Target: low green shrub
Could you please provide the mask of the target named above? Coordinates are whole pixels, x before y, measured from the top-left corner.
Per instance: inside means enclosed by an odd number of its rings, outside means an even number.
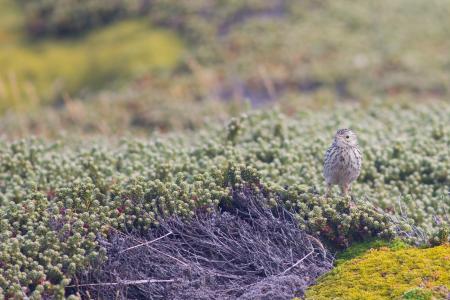
[[[0,149],[0,276],[0,286],[7,297],[62,295],[74,274],[104,261],[105,255],[97,240],[112,230],[147,229],[158,224],[162,218],[172,215],[191,216],[196,208],[211,209],[230,200],[232,189],[247,186],[264,191],[271,204],[279,197],[287,207],[294,210],[302,228],[327,242],[331,247],[342,247],[356,241],[379,237],[405,236],[410,241],[423,242],[435,235],[446,237],[441,232],[450,205],[446,187],[449,183],[450,158],[448,154],[449,135],[443,123],[448,122],[450,107],[446,104],[410,108],[374,106],[363,113],[350,108],[342,108],[332,113],[303,114],[298,118],[288,118],[277,112],[272,111],[243,115],[230,121],[225,128],[212,125],[195,133],[155,137],[148,141],[126,139],[120,142],[85,141],[78,145],[65,141],[53,143],[29,139],[15,142],[2,142]],[[323,198],[324,188],[321,172],[323,155],[337,128],[351,126],[358,135],[364,157],[363,170],[352,190],[358,206],[354,209],[349,207],[347,199],[334,196],[329,199]],[[412,234],[414,227],[426,238]],[[396,215],[404,215],[400,223],[395,220]]]

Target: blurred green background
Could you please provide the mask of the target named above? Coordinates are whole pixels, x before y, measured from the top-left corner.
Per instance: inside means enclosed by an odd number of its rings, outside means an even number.
[[[249,108],[276,104],[289,114],[306,109],[331,108],[342,103],[368,104],[379,99],[398,102],[429,101],[433,99],[448,99],[450,78],[450,0],[380,0],[376,1],[324,0],[276,0],[272,1],[202,0],[190,1],[142,0],[0,0],[0,131],[6,137],[18,137],[33,134],[50,137],[66,134],[147,134],[154,131],[197,128],[204,125],[204,117],[223,119]]]

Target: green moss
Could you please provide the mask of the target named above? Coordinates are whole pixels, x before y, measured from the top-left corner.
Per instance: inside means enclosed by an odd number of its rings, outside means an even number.
[[[450,287],[450,245],[444,245],[426,249],[409,248],[396,250],[385,247],[370,250],[362,256],[343,263],[319,280],[318,284],[307,291],[307,299],[315,300],[324,299],[397,299],[403,297],[403,299],[431,299],[435,297],[439,299],[445,295]]]
[[[348,248],[344,251],[336,255],[336,260],[335,265],[339,265],[347,261],[362,255],[366,252],[371,249],[378,249],[383,247],[387,247],[394,250],[399,249],[404,249],[410,247],[405,243],[398,239],[391,241],[379,239],[371,239],[366,241],[355,244]]]

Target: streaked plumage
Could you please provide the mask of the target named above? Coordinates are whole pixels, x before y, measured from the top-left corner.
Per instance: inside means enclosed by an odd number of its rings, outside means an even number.
[[[327,194],[328,196],[333,185],[338,185],[341,189],[342,195],[346,196],[351,187],[352,182],[356,180],[360,173],[362,162],[362,156],[358,146],[356,134],[349,129],[339,129],[336,133],[332,144],[325,154],[323,175],[327,184]]]

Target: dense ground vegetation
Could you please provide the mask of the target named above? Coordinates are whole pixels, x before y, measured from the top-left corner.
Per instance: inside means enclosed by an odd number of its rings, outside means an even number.
[[[0,281],[4,293],[8,295],[34,294],[38,296],[55,293],[64,295],[64,286],[69,284],[71,276],[104,260],[105,255],[96,238],[109,234],[111,228],[125,231],[134,228],[145,230],[171,215],[189,216],[199,207],[213,209],[230,198],[233,188],[246,186],[265,191],[270,203],[280,198],[286,207],[294,211],[301,228],[320,238],[333,247],[344,247],[353,242],[371,237],[391,238],[397,235],[417,244],[438,244],[449,240],[447,231],[449,203],[449,133],[444,124],[449,122],[449,104],[437,103],[433,105],[414,107],[386,107],[381,105],[358,111],[354,107],[342,108],[333,114],[325,113],[303,114],[291,119],[275,112],[250,114],[234,119],[224,128],[214,126],[196,133],[169,136],[143,141],[128,139],[119,143],[77,146],[61,143],[46,143],[30,140],[3,144],[1,151],[0,180],[1,186],[0,261],[3,266]],[[364,155],[364,169],[353,191],[358,208],[349,208],[348,200],[335,196],[327,200],[322,196],[324,189],[321,172],[322,156],[337,127],[350,126],[357,132]]]

